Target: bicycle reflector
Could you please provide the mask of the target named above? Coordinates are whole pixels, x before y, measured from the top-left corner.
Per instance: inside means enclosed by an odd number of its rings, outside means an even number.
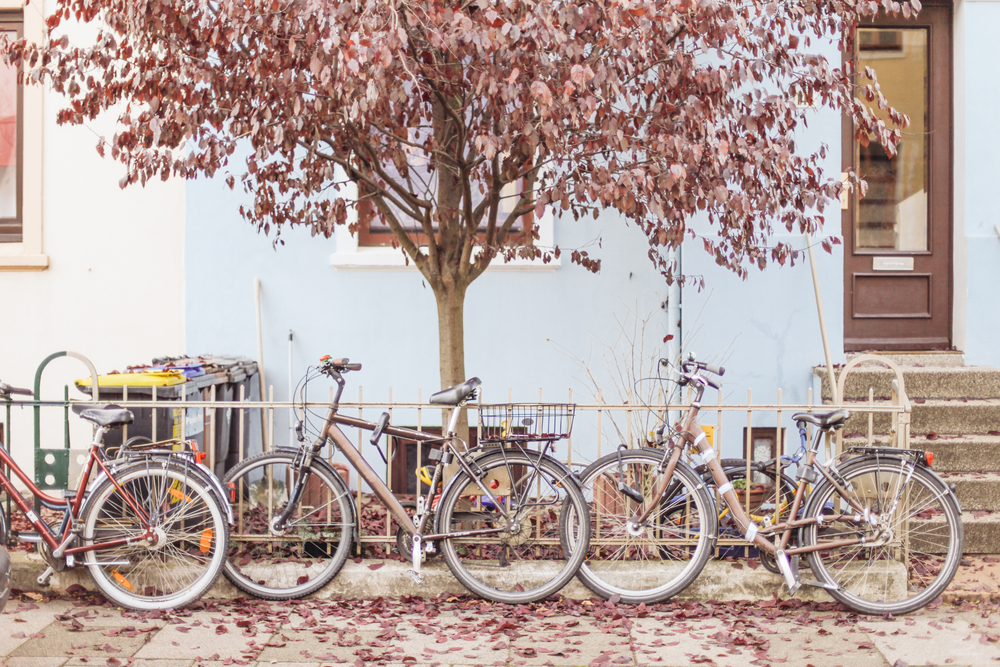
[[[928,466],[932,466],[934,458],[934,452],[930,451],[923,451],[920,460]]]

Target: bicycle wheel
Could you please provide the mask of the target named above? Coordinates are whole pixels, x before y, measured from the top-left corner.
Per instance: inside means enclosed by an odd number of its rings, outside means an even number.
[[[435,532],[484,531],[477,534],[442,539],[439,544],[448,565],[457,579],[472,593],[491,600],[512,604],[535,601],[553,595],[572,579],[584,557],[589,534],[589,512],[577,481],[566,467],[549,457],[516,449],[502,449],[476,457],[470,464],[484,484],[496,495],[501,507],[496,507],[484,499],[468,475],[460,469],[444,491],[436,513]],[[571,520],[567,521],[567,512],[572,512]]]
[[[837,586],[827,590],[833,597],[847,606],[866,614],[907,613],[926,605],[943,592],[956,572],[962,552],[963,536],[960,508],[945,483],[927,469],[918,466],[911,471],[912,463],[902,458],[865,456],[837,468],[838,479],[853,499],[869,512],[876,525],[859,515],[828,481],[814,489],[806,508],[806,518],[824,517],[822,523],[801,528],[800,538],[804,547],[819,545],[824,548],[808,554],[811,569],[820,582]],[[845,546],[836,544],[838,540],[859,540],[863,538],[864,542]]]
[[[228,472],[224,480],[230,490],[236,522],[231,533],[229,553],[222,572],[238,588],[260,598],[274,600],[299,598],[319,590],[335,576],[346,562],[353,539],[355,523],[354,505],[347,486],[336,471],[322,459],[315,459],[298,504],[281,531],[272,531],[272,522],[285,508],[300,474],[294,465],[297,450],[281,450],[260,454],[243,461]]]
[[[606,455],[586,468],[580,475],[591,516],[591,537],[586,559],[577,576],[589,589],[606,598],[619,594],[621,602],[636,604],[660,601],[679,594],[698,576],[713,551],[717,529],[717,517],[713,500],[695,471],[682,462],[678,463],[663,498],[641,527],[629,530],[628,523],[637,506],[636,502],[620,489],[620,482],[646,497],[650,495],[659,473],[658,468],[665,454],[661,451],[649,449],[621,451],[621,464],[617,452]]]
[[[164,459],[151,459],[125,465],[114,473],[121,492],[108,477],[102,477],[91,492],[81,514],[84,524],[83,545],[91,545],[114,540],[133,539],[145,531],[136,508],[148,517],[155,538],[83,553],[83,561],[101,592],[116,604],[135,610],[168,609],[182,607],[199,599],[213,584],[222,568],[228,544],[228,525],[218,500],[198,474]]]

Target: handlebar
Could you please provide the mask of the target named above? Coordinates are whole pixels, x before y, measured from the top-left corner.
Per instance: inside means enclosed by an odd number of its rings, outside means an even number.
[[[32,390],[14,387],[5,383],[0,382],[0,397],[8,395],[18,395],[33,396],[33,392]]]
[[[693,368],[699,370],[703,370],[721,377],[725,374],[725,368],[723,367],[703,362],[693,361],[682,362],[682,372],[688,373],[690,368]]]
[[[361,363],[351,363],[348,358],[331,359],[330,355],[326,355],[319,360],[321,361],[323,370],[333,370],[338,372],[359,371],[363,368]]]

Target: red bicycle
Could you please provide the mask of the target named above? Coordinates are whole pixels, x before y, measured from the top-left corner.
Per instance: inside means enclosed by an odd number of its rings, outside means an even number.
[[[36,542],[49,567],[38,579],[44,585],[55,571],[85,565],[99,590],[117,605],[138,610],[167,609],[185,606],[200,598],[217,579],[226,558],[229,534],[225,508],[202,470],[184,456],[171,456],[159,451],[152,455],[110,459],[104,453],[102,443],[105,432],[133,422],[132,413],[119,407],[97,407],[76,404],[74,411],[97,427],[76,488],[56,497],[42,491],[12,458],[6,448],[0,445],[0,486],[37,532],[18,534],[21,541]],[[39,504],[62,517],[51,524],[32,509],[32,503],[18,491],[8,474],[9,469]],[[6,403],[6,420],[9,425],[11,408],[21,402],[12,400],[13,395],[33,396],[31,391],[0,383],[0,403]],[[0,512],[0,538],[7,539],[7,530]]]

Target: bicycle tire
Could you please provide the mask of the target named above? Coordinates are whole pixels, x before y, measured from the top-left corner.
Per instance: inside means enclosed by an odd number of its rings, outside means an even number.
[[[694,581],[713,552],[718,528],[716,507],[712,497],[695,471],[683,462],[678,462],[661,504],[649,517],[639,534],[628,531],[627,525],[636,503],[619,489],[619,452],[613,452],[590,464],[579,476],[591,510],[591,538],[587,556],[577,575],[581,582],[592,591],[606,598],[618,595],[621,602],[633,604],[658,602],[679,594]],[[621,452],[621,471],[630,487],[646,496],[650,494],[665,452],[651,449],[631,449]]]
[[[800,532],[801,544],[808,547],[830,542],[832,547],[808,553],[811,570],[820,582],[831,586],[828,591],[832,597],[854,610],[868,614],[899,614],[911,612],[928,604],[944,591],[957,570],[963,549],[963,532],[960,507],[947,485],[930,470],[917,465],[908,481],[910,462],[901,457],[868,456],[848,462],[837,469],[838,480],[862,506],[878,513],[888,512],[898,496],[900,501],[892,515],[885,518],[887,542],[880,545],[875,528],[863,518],[829,521],[831,515],[843,513],[853,517],[857,514],[828,481],[814,489],[806,508],[806,517],[815,519],[824,514],[823,523],[804,526]],[[837,548],[832,542],[861,534],[870,542]],[[910,525],[904,544],[904,521]],[[901,558],[905,561],[899,566],[892,565]]]
[[[514,448],[505,448],[476,456],[470,463],[477,476],[493,489],[514,522],[509,525],[499,510],[486,504],[466,472],[460,469],[443,492],[436,512],[435,529],[437,533],[504,527],[502,532],[477,536],[442,538],[438,544],[453,575],[471,592],[486,599],[511,604],[527,603],[545,598],[558,592],[573,578],[584,558],[589,537],[589,512],[577,480],[564,465],[549,457]],[[567,522],[567,512],[573,514]]]
[[[115,470],[113,479],[101,477],[89,494],[82,513],[84,529],[82,543],[86,545],[133,536],[143,532],[139,518],[115,485],[120,486],[149,518],[151,526],[158,532],[158,540],[153,545],[144,540],[116,547],[84,552],[83,561],[96,585],[107,598],[120,606],[136,610],[162,610],[183,607],[197,600],[212,587],[222,569],[228,545],[228,526],[223,508],[206,483],[196,474],[165,459],[151,459],[128,464]]]
[[[298,450],[277,450],[256,455],[241,462],[227,473],[225,482],[235,496],[233,507],[236,517],[231,536],[229,553],[223,568],[224,575],[238,588],[259,598],[271,600],[297,599],[321,589],[340,571],[347,559],[353,542],[356,523],[354,504],[348,488],[339,475],[324,459],[315,458],[310,466],[311,474],[296,511],[291,516],[280,534],[271,533],[270,523],[276,513],[284,507],[294,483],[294,465]]]

